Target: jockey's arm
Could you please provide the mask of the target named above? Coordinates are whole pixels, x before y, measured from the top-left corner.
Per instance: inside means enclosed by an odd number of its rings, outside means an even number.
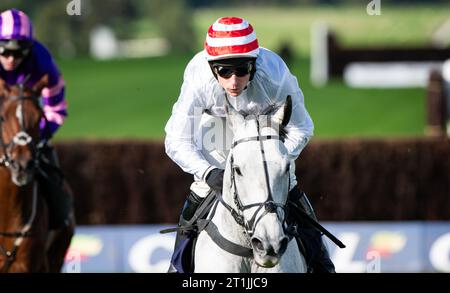
[[[64,122],[67,115],[67,104],[65,98],[65,82],[58,69],[52,60],[48,60],[47,73],[48,77],[48,84],[43,88],[41,92],[43,107],[45,118],[42,119],[40,125],[42,139],[50,139],[57,130]]]
[[[202,99],[195,92],[190,86],[190,84],[185,78],[179,98],[173,107],[172,114],[165,127],[166,136],[165,139],[165,149],[168,156],[186,172],[194,175],[197,179],[204,180],[210,171],[214,168],[204,157],[196,145],[194,140],[197,129],[199,125],[204,106]]]
[[[296,90],[290,94],[292,99],[292,113],[289,122],[286,127],[287,132],[287,136],[285,141],[285,145],[292,160],[294,160],[298,157],[313,135],[314,125],[312,120],[308,112],[305,107],[304,102],[304,97],[302,92],[300,88],[296,85]],[[297,84],[295,77],[291,82],[295,82]]]

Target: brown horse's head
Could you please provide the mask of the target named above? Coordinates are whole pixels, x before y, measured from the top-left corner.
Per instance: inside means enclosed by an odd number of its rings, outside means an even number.
[[[39,142],[40,134],[39,126],[43,113],[38,101],[32,90],[27,90],[23,91],[17,86],[8,86],[3,83],[0,87],[1,120],[0,125],[0,150],[1,162],[11,171],[11,178],[14,183],[19,186],[23,186],[29,183],[33,180],[37,162],[37,150],[36,146]]]

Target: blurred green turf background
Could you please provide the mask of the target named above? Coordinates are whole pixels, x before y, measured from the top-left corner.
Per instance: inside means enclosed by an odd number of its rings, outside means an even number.
[[[347,87],[341,80],[333,80],[324,88],[317,88],[310,85],[309,34],[310,26],[314,21],[323,20],[329,23],[345,46],[420,46],[429,43],[431,32],[448,17],[448,8],[443,6],[382,7],[382,16],[367,16],[365,5],[351,7],[291,8],[204,9],[195,11],[195,25],[198,37],[198,47],[201,51],[204,36],[209,25],[220,16],[237,15],[248,19],[254,26],[261,45],[276,51],[281,41],[290,40],[298,56],[290,67],[304,92],[306,105],[315,123],[315,135],[322,138],[400,136],[412,136],[423,135],[425,123],[425,89],[420,88],[400,89],[355,89]],[[55,139],[95,138],[100,139],[127,138],[143,138],[162,139],[164,135],[164,126],[170,115],[171,109],[178,96],[184,68],[192,56],[167,56],[154,58],[104,61],[95,61],[87,59],[57,60],[66,80],[70,115],[65,124],[57,134]],[[134,25],[142,31],[139,35],[148,37],[154,30],[145,31],[145,22]]]

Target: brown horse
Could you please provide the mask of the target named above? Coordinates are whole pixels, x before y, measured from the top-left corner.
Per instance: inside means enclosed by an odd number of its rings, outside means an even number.
[[[40,136],[39,123],[44,114],[40,106],[36,93],[40,91],[40,82],[32,89],[23,90],[21,86],[14,86],[10,87],[0,80],[0,104],[1,112],[0,131],[0,272],[59,272],[63,264],[65,255],[70,244],[74,229],[73,212],[71,217],[73,222],[68,229],[56,232],[48,230],[49,224],[48,205],[40,189],[36,174],[39,170],[40,155],[39,150]],[[66,182],[64,188],[69,188]]]

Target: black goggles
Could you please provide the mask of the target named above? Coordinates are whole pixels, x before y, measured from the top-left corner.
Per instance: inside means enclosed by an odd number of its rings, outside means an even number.
[[[235,66],[231,66],[215,65],[213,67],[215,73],[221,77],[226,79],[230,78],[233,74],[237,76],[238,77],[243,77],[251,73],[253,66],[252,62],[248,62],[240,65]]]
[[[26,56],[29,52],[29,49],[9,50],[11,49],[0,48],[0,55],[4,57],[7,57],[12,56],[15,58],[22,58]]]

